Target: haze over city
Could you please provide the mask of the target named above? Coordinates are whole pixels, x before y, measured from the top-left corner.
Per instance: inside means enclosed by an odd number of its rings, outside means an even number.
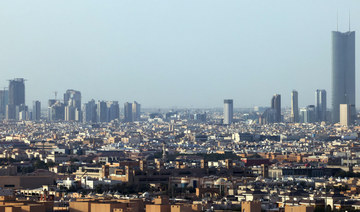
[[[1,87],[8,87],[7,80],[19,77],[26,78],[26,101],[29,105],[34,100],[40,100],[45,103],[49,99],[54,97],[54,90],[61,94],[70,88],[81,91],[84,101],[92,99],[114,99],[120,102],[137,100],[145,107],[222,107],[222,101],[226,98],[234,99],[234,107],[269,106],[271,95],[278,93],[282,95],[282,106],[290,106],[290,93],[295,88],[299,93],[299,106],[314,104],[314,94],[316,89],[324,89],[331,93],[331,31],[336,30],[338,13],[338,31],[345,31],[349,30],[348,15],[351,11],[351,31],[359,31],[360,26],[359,1],[290,1],[286,0],[270,1],[216,1],[212,0],[190,1],[68,1],[58,2],[39,0],[38,1],[0,2],[0,25],[2,30],[0,44]],[[357,106],[360,100],[360,92],[357,92]],[[355,60],[358,67],[359,60]],[[330,106],[331,95],[328,100]]]

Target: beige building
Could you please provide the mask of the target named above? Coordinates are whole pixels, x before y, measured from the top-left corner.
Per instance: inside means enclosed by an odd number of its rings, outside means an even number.
[[[241,211],[244,212],[261,212],[261,202],[259,201],[243,201],[241,204]]]
[[[290,205],[286,205],[285,208],[285,212],[314,212],[314,207],[310,206],[302,205],[294,205],[296,206]]]
[[[146,212],[170,212],[171,210],[171,206],[169,202],[169,198],[164,196],[159,196],[154,200],[154,204],[147,204],[146,207]]]
[[[39,202],[25,200],[25,201],[18,200],[13,196],[0,196],[0,212],[39,212],[52,211],[53,209],[53,202],[43,201],[37,201]]]
[[[350,107],[351,108],[349,104],[340,104],[340,125],[347,126],[351,124],[351,111]]]
[[[127,212],[125,211],[132,212],[144,212],[144,205],[142,200],[140,199],[133,199],[127,200],[129,199],[121,200],[107,200],[85,199],[77,199],[76,201],[72,202],[69,203],[69,211],[72,212],[95,212],[99,211],[104,212]]]

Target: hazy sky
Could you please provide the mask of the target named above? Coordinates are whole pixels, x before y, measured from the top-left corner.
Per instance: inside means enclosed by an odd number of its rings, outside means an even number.
[[[141,103],[143,107],[222,107],[224,98],[233,98],[235,107],[269,106],[272,95],[276,93],[282,94],[282,106],[290,106],[290,94],[293,89],[299,90],[299,106],[314,104],[315,99],[314,94],[316,89],[326,89],[328,93],[328,108],[331,104],[331,31],[336,29],[336,14],[339,13],[339,31],[348,31],[348,12],[351,11],[351,30],[355,30],[357,42],[359,42],[360,24],[360,1],[332,0],[184,0],[65,0],[58,1],[40,0],[18,0],[16,1],[0,1],[0,87],[8,86],[7,80],[17,77],[26,78],[26,102],[30,103],[39,98],[45,107],[47,99],[53,98],[55,90],[61,98],[67,88],[81,90],[83,97],[83,102],[93,98],[97,100],[117,100],[121,103],[135,100]],[[360,75],[357,70],[357,88],[360,87]],[[360,106],[360,93],[357,89],[357,105]],[[358,43],[355,51],[359,53]],[[357,68],[360,61],[357,56]]]

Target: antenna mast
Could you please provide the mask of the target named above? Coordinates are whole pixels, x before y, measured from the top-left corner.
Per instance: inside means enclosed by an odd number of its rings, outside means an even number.
[[[350,31],[350,25],[351,21],[350,16],[350,8],[349,11],[349,33]]]
[[[338,9],[337,11],[337,32],[338,30]]]

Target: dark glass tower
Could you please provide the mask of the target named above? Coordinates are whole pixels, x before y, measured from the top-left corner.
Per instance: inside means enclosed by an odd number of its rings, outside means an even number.
[[[327,107],[327,103],[326,92],[327,91],[318,89],[317,91],[316,89],[316,121],[320,122],[324,121],[328,121],[326,119]]]
[[[6,110],[6,119],[17,119],[18,114],[21,110],[21,108],[25,106],[25,88],[24,81],[26,81],[22,78],[15,78],[14,80],[10,80],[9,82],[9,86],[8,103]]]
[[[299,116],[298,99],[298,92],[295,90],[293,90],[291,94],[291,122],[298,123],[299,121]]]
[[[13,80],[10,80],[9,85],[9,99],[8,104],[11,105],[19,106],[20,105],[25,104],[25,90],[24,79],[22,78],[17,78]]]
[[[275,114],[274,118],[274,122],[281,122],[281,95],[279,94],[275,94],[272,99],[271,102],[271,108],[274,110]]]
[[[349,104],[351,109],[351,116],[355,116],[356,113],[355,108],[355,32],[353,31],[343,32],[333,31],[332,34],[332,121],[335,123],[339,122],[340,118],[340,104]]]

